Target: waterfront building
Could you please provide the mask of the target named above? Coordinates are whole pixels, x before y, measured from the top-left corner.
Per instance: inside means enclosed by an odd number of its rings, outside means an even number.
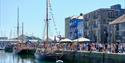
[[[84,23],[85,23],[83,14],[80,14],[80,16],[74,16],[70,17],[69,28],[68,38],[73,40],[76,39],[81,38],[79,37],[84,37],[85,33],[84,35],[85,32],[84,27]]]
[[[0,37],[0,40],[7,40],[9,38],[7,37]]]
[[[65,17],[65,37],[68,38],[69,34],[70,25],[69,27],[69,25],[71,17],[67,17],[66,19]]]
[[[109,22],[111,22],[125,13],[125,9],[122,9],[120,4],[115,5],[111,6],[111,8],[101,8],[91,12],[84,15],[84,19],[87,23],[86,26],[87,30],[87,34],[88,38],[92,41],[106,43],[107,42],[111,42],[111,32],[112,34],[110,27]]]
[[[112,36],[112,40],[115,42],[125,42],[125,14],[120,17],[116,19],[112,22],[110,22],[111,26],[113,30]]]
[[[5,47],[9,45],[16,44],[17,42],[17,40],[13,40],[5,39],[7,40],[4,39],[2,40],[0,40],[0,49],[5,49]]]

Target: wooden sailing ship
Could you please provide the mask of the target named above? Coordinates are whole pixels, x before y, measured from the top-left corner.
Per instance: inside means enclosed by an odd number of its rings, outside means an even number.
[[[48,0],[46,0],[46,37],[44,42],[43,40],[43,43],[37,47],[35,54],[35,57],[40,60],[47,60],[54,61],[58,60],[58,56],[59,57],[56,53],[56,49],[55,51],[52,47],[52,41],[49,41],[48,32],[49,19],[48,15],[49,9],[49,5],[50,1]]]
[[[22,25],[22,32],[21,39],[19,39],[19,7],[17,10],[18,14],[17,12],[18,15],[17,20],[17,41],[18,41],[14,47],[14,52],[17,54],[30,54],[34,55],[36,49],[35,48],[36,45],[32,43],[30,44],[26,43],[29,41],[24,41],[24,37],[23,30],[24,26],[23,28],[23,22]],[[34,46],[31,46],[32,45]]]

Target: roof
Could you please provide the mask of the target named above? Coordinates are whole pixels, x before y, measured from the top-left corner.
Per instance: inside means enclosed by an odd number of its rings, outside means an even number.
[[[111,22],[109,24],[113,25],[116,24],[125,23],[125,14],[123,15]]]
[[[82,16],[72,16],[71,19],[75,19],[73,18],[80,19],[84,19],[84,17]]]
[[[0,42],[17,42],[19,40],[0,40]]]
[[[78,19],[84,19],[84,17],[82,16],[78,16]]]
[[[72,16],[71,19],[77,18],[77,16]]]

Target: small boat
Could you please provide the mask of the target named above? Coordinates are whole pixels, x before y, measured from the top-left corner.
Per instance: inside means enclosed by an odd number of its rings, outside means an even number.
[[[6,47],[0,44],[0,50],[4,50],[5,48]]]
[[[0,50],[4,50],[5,48],[4,47],[0,47]]]

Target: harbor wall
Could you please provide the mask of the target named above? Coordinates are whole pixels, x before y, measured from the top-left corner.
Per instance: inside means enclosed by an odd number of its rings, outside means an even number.
[[[65,51],[64,54],[64,60],[65,60],[72,63],[125,63],[125,54],[119,54],[117,53],[118,54],[112,53],[104,53],[90,52],[85,52],[81,51],[83,52],[77,51],[79,52],[69,51]]]

